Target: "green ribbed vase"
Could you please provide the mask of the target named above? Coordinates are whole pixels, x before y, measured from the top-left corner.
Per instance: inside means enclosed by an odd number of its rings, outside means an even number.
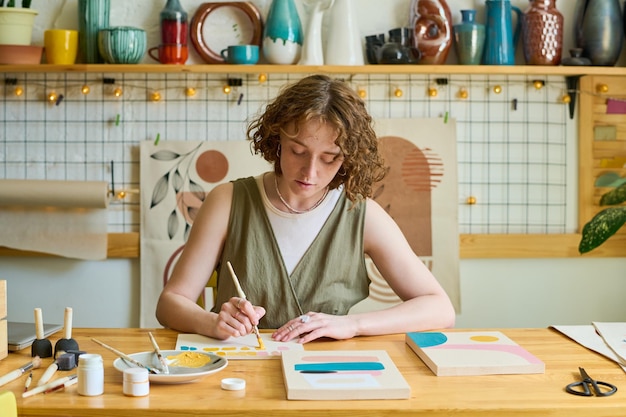
[[[98,34],[100,30],[109,27],[109,22],[110,0],[78,0],[79,45],[80,58],[80,62],[91,64],[103,63],[104,61],[99,52],[98,45]]]

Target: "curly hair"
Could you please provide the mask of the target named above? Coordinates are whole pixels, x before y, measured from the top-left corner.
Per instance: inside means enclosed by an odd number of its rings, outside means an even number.
[[[248,124],[247,134],[256,155],[261,153],[264,159],[273,164],[277,176],[282,174],[279,161],[280,134],[287,124],[294,122],[297,124],[315,119],[333,125],[337,130],[338,136],[335,142],[340,148],[344,158],[342,166],[328,186],[333,190],[342,185],[348,199],[352,202],[368,197],[372,197],[372,185],[384,178],[386,171],[382,156],[379,151],[377,136],[372,126],[373,122],[362,99],[344,81],[330,78],[324,75],[313,75],[304,78],[291,85],[285,86],[277,97],[267,105],[264,112]]]

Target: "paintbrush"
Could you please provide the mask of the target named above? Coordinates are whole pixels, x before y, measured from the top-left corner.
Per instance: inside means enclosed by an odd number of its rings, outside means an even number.
[[[238,296],[243,299],[246,299],[246,296],[240,285],[239,281],[230,262],[228,260],[227,265],[234,283],[238,293]],[[258,327],[254,324],[253,330],[257,338],[258,343],[260,349],[266,349],[259,333]]]
[[[40,393],[44,393],[54,389],[55,388],[60,386],[64,386],[68,383],[74,379],[77,379],[77,374],[73,374],[65,377],[59,378],[48,383],[34,388],[22,394],[22,398],[26,398]]]
[[[151,332],[148,332],[148,334],[156,354],[162,366],[162,370],[164,374],[169,374],[169,369],[166,361],[162,354],[158,345],[156,341]]]
[[[147,369],[150,373],[159,375],[160,371],[154,368],[148,366],[136,360],[124,353],[96,339],[92,338],[91,340],[100,345],[106,349],[114,353],[124,360],[129,362],[139,367]]]
[[[24,392],[28,391],[29,388],[32,381],[32,371],[31,371],[25,382],[24,391]]]
[[[32,361],[22,366],[17,369],[6,374],[0,378],[0,387],[16,379],[26,372],[30,370],[39,368],[41,364],[41,360],[39,356],[35,356]]]

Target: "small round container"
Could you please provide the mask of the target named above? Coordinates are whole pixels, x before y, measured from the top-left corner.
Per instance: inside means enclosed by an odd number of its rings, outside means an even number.
[[[78,386],[77,390],[80,395],[87,396],[97,396],[103,394],[104,390],[104,373],[102,356],[98,354],[88,354],[86,353],[79,356],[77,376],[77,382]]]
[[[225,390],[232,391],[237,391],[245,389],[246,385],[246,381],[244,379],[236,378],[226,378],[221,380],[221,388]]]
[[[147,369],[141,368],[128,368],[123,371],[123,394],[129,396],[145,396],[149,394],[149,374]]]

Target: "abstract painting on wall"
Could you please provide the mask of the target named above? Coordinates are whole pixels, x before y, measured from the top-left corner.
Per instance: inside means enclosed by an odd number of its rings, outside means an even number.
[[[459,281],[458,191],[456,147],[456,124],[454,119],[448,119],[445,123],[442,118],[414,118],[410,119],[375,119],[375,129],[380,140],[380,145],[388,170],[386,177],[374,187],[374,198],[389,214],[399,226],[413,250],[430,269],[448,294],[457,312],[461,310]],[[372,261],[367,259],[368,275],[371,280],[369,297],[352,308],[352,312],[368,311],[385,308],[401,301],[386,283]]]

